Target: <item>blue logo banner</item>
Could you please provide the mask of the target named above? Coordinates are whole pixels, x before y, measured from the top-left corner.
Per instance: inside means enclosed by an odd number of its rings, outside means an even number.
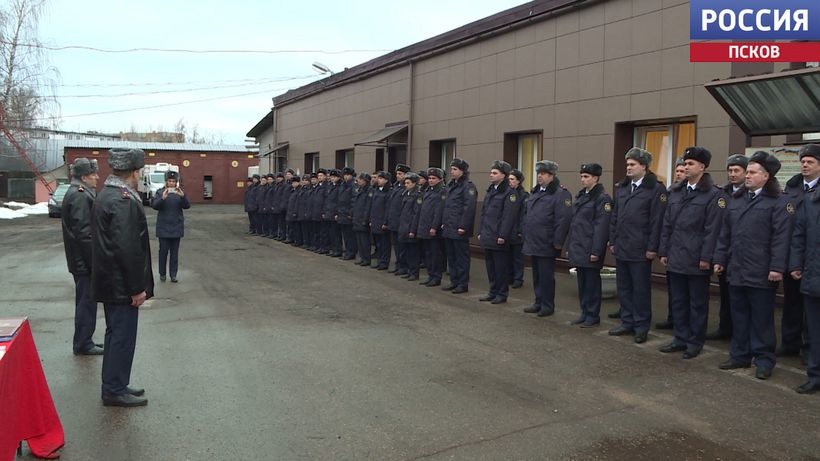
[[[820,0],[690,0],[690,39],[695,40],[707,39],[715,40],[820,40]]]

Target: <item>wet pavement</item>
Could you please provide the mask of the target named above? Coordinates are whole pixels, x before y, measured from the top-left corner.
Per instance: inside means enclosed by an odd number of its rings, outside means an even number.
[[[66,435],[63,460],[224,460],[247,459],[294,460],[496,460],[574,459],[579,460],[751,460],[820,459],[820,395],[800,396],[792,389],[806,380],[799,358],[783,359],[769,381],[755,380],[753,369],[727,372],[716,369],[727,355],[728,342],[709,343],[701,356],[690,361],[656,351],[671,338],[666,331],[652,331],[647,344],[635,345],[630,337],[609,337],[605,332],[617,323],[606,318],[600,328],[585,330],[566,324],[578,315],[575,281],[567,274],[558,274],[557,315],[540,319],[520,311],[532,302],[531,280],[512,292],[508,303],[496,306],[478,302],[487,287],[483,261],[474,259],[470,293],[457,295],[274,241],[246,235],[246,217],[238,206],[195,206],[188,212],[180,259],[179,284],[157,282],[156,298],[143,307],[131,386],[145,387],[149,406],[135,409],[106,408],[100,404],[100,357],[75,357],[70,353],[73,330],[73,282],[66,269],[58,220],[39,216],[0,222],[0,316],[27,315]],[[653,292],[656,316],[665,315],[666,295],[660,286]],[[101,342],[105,326],[100,305],[96,339]],[[615,311],[615,300],[606,300],[603,312]],[[157,241],[151,241],[156,265]],[[23,459],[32,458],[25,447]]]

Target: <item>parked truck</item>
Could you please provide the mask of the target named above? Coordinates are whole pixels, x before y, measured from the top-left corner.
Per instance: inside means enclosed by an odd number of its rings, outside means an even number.
[[[179,172],[179,166],[167,163],[155,163],[157,164],[145,165],[142,170],[138,190],[142,197],[144,204],[149,204],[155,193],[163,187],[165,183],[165,175],[167,171],[172,171]],[[181,176],[179,181],[181,185]]]

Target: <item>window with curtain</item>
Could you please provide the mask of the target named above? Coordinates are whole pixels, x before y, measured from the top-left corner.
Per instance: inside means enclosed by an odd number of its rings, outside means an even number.
[[[650,169],[658,176],[659,181],[669,186],[674,176],[675,164],[685,148],[695,145],[695,122],[690,122],[670,124],[636,127],[634,135],[634,144],[652,153],[653,159]]]
[[[525,188],[530,189],[535,186],[536,182],[535,173],[535,165],[540,159],[540,136],[537,134],[518,135],[518,166],[524,174],[526,183]]]

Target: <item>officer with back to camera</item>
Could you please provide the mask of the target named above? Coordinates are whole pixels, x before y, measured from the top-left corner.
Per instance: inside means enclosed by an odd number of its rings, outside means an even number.
[[[75,326],[73,338],[73,354],[78,355],[103,355],[103,349],[93,342],[92,337],[96,329],[97,311],[97,304],[93,297],[91,290],[92,256],[91,227],[91,215],[94,201],[96,197],[96,188],[99,177],[97,161],[78,157],[70,167],[72,179],[71,184],[63,199],[61,210],[62,233],[68,269],[73,276],[75,284]]]

